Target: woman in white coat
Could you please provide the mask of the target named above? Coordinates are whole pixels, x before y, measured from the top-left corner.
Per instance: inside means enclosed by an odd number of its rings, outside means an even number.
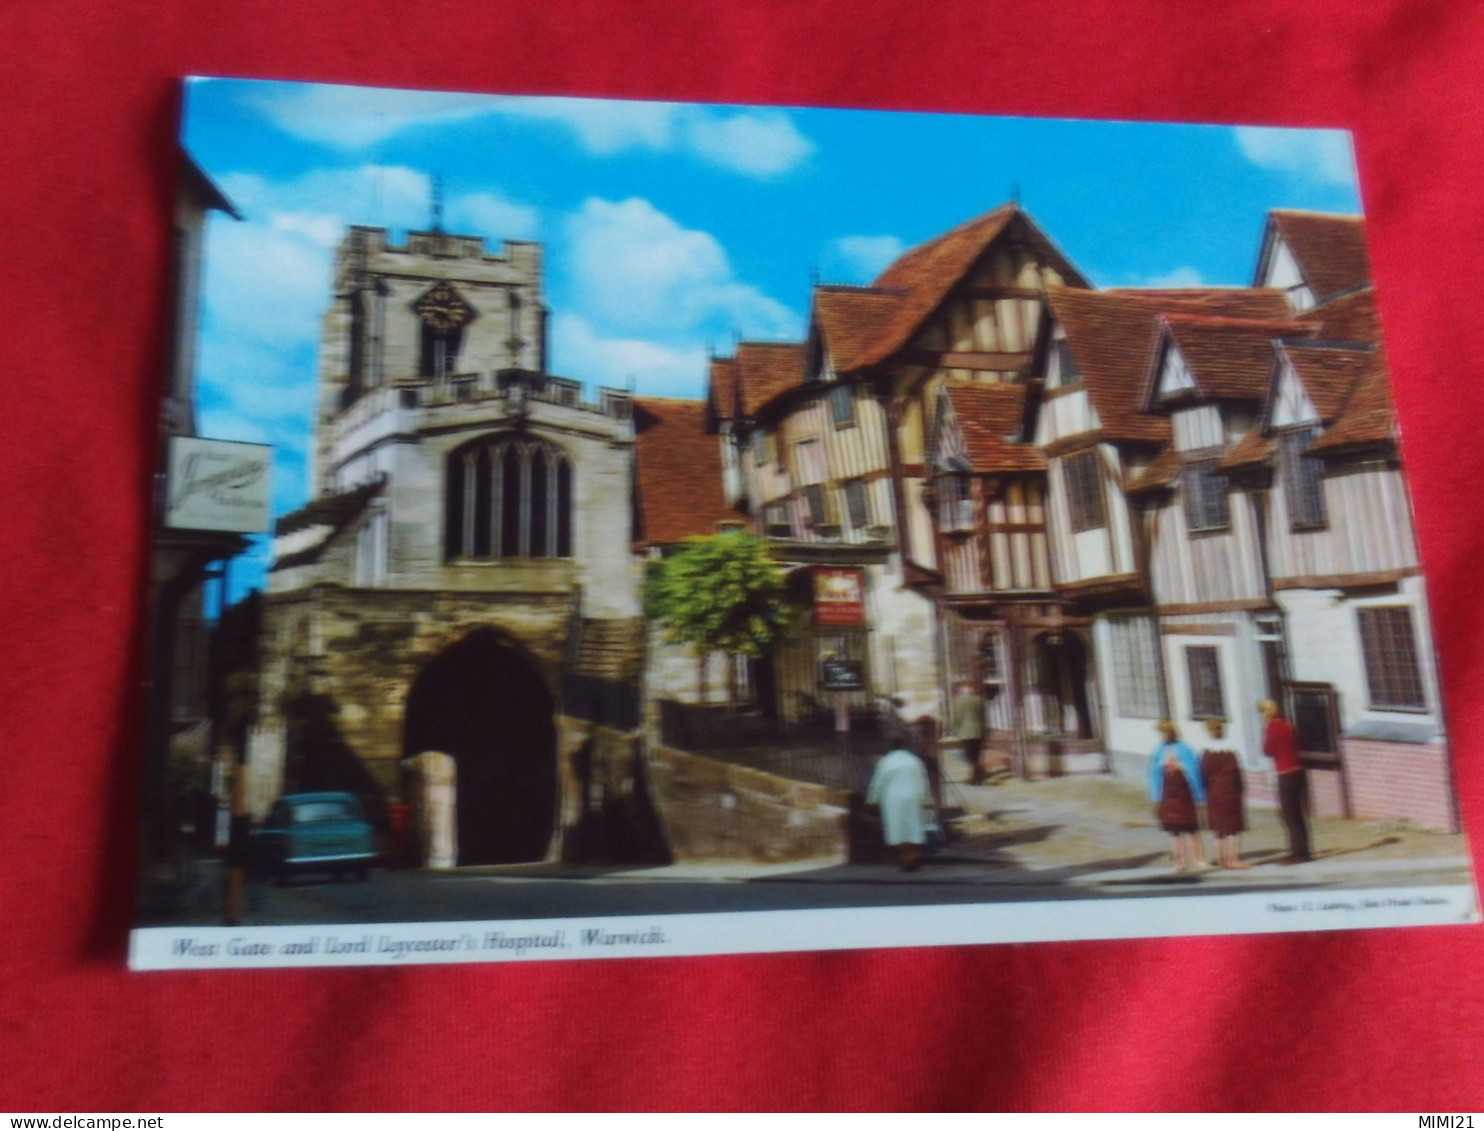
[[[883,757],[876,767],[868,788],[867,803],[880,808],[886,845],[897,847],[900,866],[903,871],[915,871],[920,865],[928,828],[932,821],[930,806],[931,796],[928,772],[922,760],[907,748],[896,748]]]

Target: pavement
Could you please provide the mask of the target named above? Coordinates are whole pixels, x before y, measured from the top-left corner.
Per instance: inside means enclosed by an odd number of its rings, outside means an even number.
[[[244,920],[247,925],[467,921],[886,906],[893,907],[1251,893],[1255,891],[1388,888],[1466,884],[1471,864],[1463,837],[1420,829],[1402,822],[1318,819],[1310,823],[1316,859],[1297,866],[1281,866],[1287,843],[1275,809],[1250,805],[1241,854],[1248,869],[1174,873],[1165,836],[1139,786],[1102,774],[987,786],[948,783],[943,816],[951,838],[915,872],[903,874],[882,845],[879,862],[795,861],[787,863],[701,862],[652,867],[542,863],[442,870],[376,870],[369,883],[330,883],[326,877],[306,877],[282,888],[266,883],[249,884]],[[192,871],[191,883],[165,906],[141,905],[139,924],[155,926],[220,923],[224,872],[219,860],[202,859]]]
[[[724,882],[1023,885],[1068,885],[1081,888],[1180,887],[1220,888],[1353,886],[1467,882],[1471,863],[1464,836],[1426,830],[1401,821],[1319,818],[1310,821],[1314,860],[1293,866],[1279,863],[1287,854],[1286,835],[1275,808],[1248,806],[1248,830],[1240,844],[1245,870],[1208,869],[1175,873],[1167,840],[1141,787],[1106,775],[1084,775],[1026,782],[1007,778],[999,784],[972,786],[960,779],[945,786],[944,819],[950,838],[913,873],[902,873],[892,861],[844,864],[817,860],[772,863],[736,861],[689,862],[647,867],[552,864],[545,863],[459,869],[456,874],[535,880],[578,879],[613,882]],[[1214,859],[1214,843],[1203,833],[1208,858]]]

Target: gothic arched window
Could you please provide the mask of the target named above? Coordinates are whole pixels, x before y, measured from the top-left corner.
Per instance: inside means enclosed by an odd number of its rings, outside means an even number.
[[[540,439],[508,435],[467,444],[449,455],[446,470],[445,555],[447,559],[566,558],[571,556],[572,471],[570,460],[560,448]]]

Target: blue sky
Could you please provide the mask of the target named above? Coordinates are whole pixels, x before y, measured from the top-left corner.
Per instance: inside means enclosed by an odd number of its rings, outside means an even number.
[[[736,338],[789,339],[803,334],[811,273],[826,282],[868,283],[896,254],[1018,194],[1022,205],[1077,266],[1098,286],[1241,284],[1250,282],[1265,212],[1274,207],[1360,211],[1349,139],[1339,132],[511,97],[213,79],[187,85],[183,134],[187,149],[244,214],[242,222],[215,215],[209,224],[198,371],[201,434],[275,446],[274,509],[281,514],[306,501],[305,458],[315,393],[318,320],[328,301],[330,252],[348,223],[420,229],[429,225],[433,175],[442,177],[448,231],[544,242],[553,370],[590,385],[634,386],[642,395],[701,396],[708,346],[727,352]],[[235,591],[259,581],[264,551],[236,571]]]

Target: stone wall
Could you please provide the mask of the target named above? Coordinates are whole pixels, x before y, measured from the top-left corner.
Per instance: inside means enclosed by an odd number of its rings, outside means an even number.
[[[654,744],[645,758],[654,803],[670,852],[676,862],[723,860],[778,864],[793,861],[846,862],[849,846],[850,799],[847,792],[810,784]]]
[[[271,595],[265,599],[259,713],[249,743],[249,804],[254,816],[260,819],[291,777],[295,743],[312,742],[318,757],[342,761],[348,788],[389,801],[398,799],[406,698],[419,673],[434,657],[476,629],[492,629],[529,661],[558,703],[560,668],[570,621],[571,597],[567,594],[489,593],[458,594],[401,590],[319,587],[297,593]]]
[[[560,772],[560,819],[553,857],[569,862],[598,863],[665,864],[672,859],[653,803],[641,734],[596,725],[564,716],[559,720]]]

